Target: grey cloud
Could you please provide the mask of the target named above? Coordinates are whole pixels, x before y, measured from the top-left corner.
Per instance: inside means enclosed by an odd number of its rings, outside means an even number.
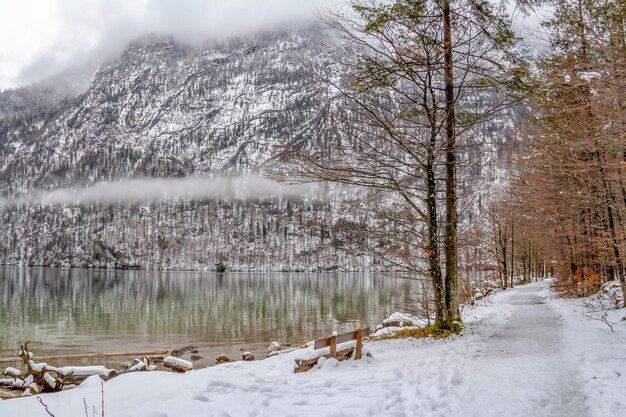
[[[60,60],[51,51],[38,56],[32,61],[20,72],[19,81],[22,84],[30,84],[39,81],[43,77],[51,76],[65,69],[65,63]]]
[[[311,196],[317,195],[320,191],[317,185],[311,184],[291,185],[253,176],[221,177],[194,176],[182,178],[160,178],[126,179],[113,182],[99,182],[87,187],[70,188],[47,191],[39,191],[14,199],[0,199],[0,210],[18,206],[45,205],[133,204],[157,202],[175,200],[196,201],[206,199],[221,199],[225,200],[240,199],[251,199],[268,197]]]
[[[19,84],[24,85],[52,75],[72,66],[81,65],[87,62],[101,61],[117,54],[133,39],[144,34],[153,33],[171,34],[185,42],[196,42],[215,37],[225,37],[258,30],[262,30],[286,23],[290,24],[313,19],[315,11],[330,4],[329,0],[148,0],[138,14],[130,11],[128,5],[133,1],[111,0],[97,0],[88,6],[83,0],[71,0],[60,3],[60,24],[64,29],[46,53],[34,57],[31,62],[22,68],[18,80]],[[72,45],[75,34],[85,30],[96,42],[87,49]]]

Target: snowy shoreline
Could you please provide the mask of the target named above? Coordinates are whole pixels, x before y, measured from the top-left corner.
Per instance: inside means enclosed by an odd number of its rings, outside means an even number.
[[[103,383],[105,415],[109,417],[242,416],[305,416],[312,415],[361,416],[396,416],[429,415],[441,416],[552,415],[561,409],[596,416],[618,415],[623,409],[623,393],[626,389],[626,354],[623,349],[626,338],[626,322],[619,317],[625,315],[624,309],[611,311],[611,319],[616,321],[613,332],[602,322],[585,317],[577,300],[556,299],[549,289],[547,281],[500,292],[464,312],[465,329],[462,335],[443,340],[419,339],[370,341],[364,347],[373,356],[317,368],[302,374],[293,374],[294,359],[302,355],[302,351],[289,352],[260,361],[230,363],[182,374],[155,372],[126,374]],[[40,396],[56,417],[85,416],[85,403],[91,412],[101,416],[102,388],[99,377],[87,379],[78,389]],[[45,410],[34,397],[0,401],[0,415],[46,416]],[[570,401],[575,393],[582,401]]]

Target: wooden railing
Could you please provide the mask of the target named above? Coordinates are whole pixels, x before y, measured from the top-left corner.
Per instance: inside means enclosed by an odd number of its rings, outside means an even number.
[[[354,359],[357,360],[361,359],[362,353],[363,338],[369,336],[371,332],[370,328],[357,329],[357,330],[339,335],[333,333],[330,337],[323,339],[315,340],[313,347],[315,351],[329,347],[329,353],[324,355],[321,351],[318,356],[309,357],[306,359],[295,359],[297,367],[293,370],[297,373],[306,371],[312,368],[318,361],[321,357],[330,358],[335,358],[340,361],[348,359],[354,354]],[[337,351],[337,345],[348,342],[356,339],[356,346]]]
[[[338,335],[331,335],[329,338],[316,340],[314,344],[314,350],[316,350],[330,346],[330,352],[328,357],[336,357],[336,345],[350,341],[356,340],[356,345],[354,354],[355,360],[361,359],[362,355],[362,347],[363,337],[368,337],[371,331],[369,327]]]

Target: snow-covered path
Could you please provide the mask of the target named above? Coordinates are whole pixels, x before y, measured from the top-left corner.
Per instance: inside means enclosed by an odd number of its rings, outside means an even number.
[[[485,340],[488,349],[482,361],[474,361],[475,376],[482,365],[501,370],[501,375],[504,379],[491,381],[491,385],[484,386],[485,390],[498,390],[498,386],[508,380],[508,386],[499,398],[501,402],[511,403],[517,400],[519,407],[517,415],[586,416],[589,412],[585,394],[582,388],[583,380],[577,364],[569,357],[569,346],[563,338],[565,330],[560,316],[554,308],[544,302],[537,291],[542,287],[526,286],[513,291],[508,298],[508,303],[513,306],[512,316],[508,323],[490,337]],[[480,377],[475,386],[480,386]]]
[[[467,338],[464,343],[460,340],[442,346],[439,353],[423,359],[418,368],[430,370],[445,369],[439,381],[435,372],[428,372],[427,376],[408,372],[402,382],[408,394],[412,387],[430,387],[423,383],[426,377],[434,382],[434,391],[414,390],[414,407],[424,413],[419,415],[514,416],[588,416],[589,410],[577,365],[567,354],[568,345],[563,339],[564,329],[560,314],[549,304],[545,303],[541,294],[545,292],[545,285],[529,285],[510,290],[498,296],[497,305],[502,314],[506,311],[508,318],[493,327],[480,322],[469,324],[467,331],[474,334]]]
[[[546,281],[501,292],[490,300],[465,312],[466,326],[462,336],[443,341],[423,340],[401,340],[370,342],[366,346],[373,356],[360,361],[345,361],[334,367],[315,368],[304,374],[292,373],[293,359],[300,353],[290,353],[263,361],[226,364],[181,375],[161,372],[128,374],[114,379],[104,384],[106,417],[254,416],[471,416],[521,416],[616,417],[625,416],[626,368],[626,321],[618,322],[613,333],[602,323],[584,318],[571,301],[553,299]],[[74,390],[41,396],[57,417],[84,416],[84,401],[99,412],[101,401],[101,387],[95,379]],[[0,416],[46,416],[41,406],[31,398],[0,402]]]

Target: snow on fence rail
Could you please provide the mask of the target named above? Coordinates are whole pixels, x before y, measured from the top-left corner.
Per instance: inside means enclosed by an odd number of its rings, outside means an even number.
[[[307,371],[317,364],[320,358],[333,358],[340,361],[348,359],[354,354],[355,360],[361,359],[363,338],[369,335],[371,332],[370,328],[357,329],[357,330],[339,335],[335,332],[328,338],[316,340],[313,345],[313,350],[295,360],[297,366],[293,370],[297,373]]]

